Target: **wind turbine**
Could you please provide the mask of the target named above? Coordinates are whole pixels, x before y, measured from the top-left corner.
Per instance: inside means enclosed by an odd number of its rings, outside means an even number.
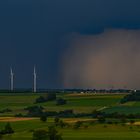
[[[10,68],[10,88],[12,92],[14,89],[14,75],[13,70],[14,69]]]
[[[37,90],[37,79],[36,81],[37,78],[36,67],[34,66],[33,79],[33,90],[35,94]]]

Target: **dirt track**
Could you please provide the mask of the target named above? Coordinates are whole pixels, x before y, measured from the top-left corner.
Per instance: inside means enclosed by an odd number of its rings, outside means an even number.
[[[78,121],[84,122],[91,121],[95,121],[97,119],[88,119],[76,118],[67,118],[62,120],[68,123],[74,123]]]
[[[36,118],[26,118],[22,117],[24,118],[11,117],[0,117],[0,122],[11,122],[24,121],[38,119]]]

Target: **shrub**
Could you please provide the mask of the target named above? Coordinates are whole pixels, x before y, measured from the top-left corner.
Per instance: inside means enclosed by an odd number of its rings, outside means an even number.
[[[57,105],[63,105],[67,103],[68,102],[64,99],[61,98],[57,99],[56,104]]]
[[[107,125],[102,126],[105,128],[107,128]]]
[[[33,140],[48,140],[48,132],[45,130],[37,130],[33,132]]]
[[[135,120],[130,120],[130,124],[134,124],[135,122]]]
[[[65,111],[60,111],[58,114],[59,116],[64,117],[73,117],[74,115],[74,114],[73,110],[63,110]]]
[[[45,109],[41,106],[31,106],[33,107],[28,107],[24,109],[28,111],[27,116],[34,117],[40,117],[43,113],[43,109]]]
[[[51,101],[56,100],[56,94],[54,93],[50,93],[46,95],[46,99],[47,101]]]
[[[40,119],[42,122],[46,122],[47,121],[47,117],[44,115],[43,114],[40,118]]]
[[[23,117],[25,116],[21,113],[17,113],[19,114],[15,114],[15,117]]]
[[[3,140],[3,136],[4,135],[0,134],[0,140]]]
[[[46,102],[46,99],[42,96],[41,96],[37,98],[35,102],[36,103],[41,103]]]
[[[81,121],[77,121],[74,125],[74,129],[77,129],[81,127],[82,123]]]
[[[121,120],[121,123],[125,124],[127,122],[126,118],[121,118],[120,122]]]
[[[98,122],[101,123],[105,123],[106,121],[106,119],[102,116],[98,118]]]

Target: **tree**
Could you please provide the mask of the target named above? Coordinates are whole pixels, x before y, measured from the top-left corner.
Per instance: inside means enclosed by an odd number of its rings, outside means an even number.
[[[5,126],[4,130],[1,131],[1,134],[10,134],[14,133],[13,127],[12,129],[10,122],[9,124],[8,122]]]
[[[33,136],[33,140],[62,140],[62,138],[61,134],[59,134],[57,130],[56,131],[55,127],[52,126],[48,128],[48,131],[44,130],[38,130],[34,131]]]
[[[46,130],[36,130],[35,132],[34,130],[33,136],[33,140],[49,140],[48,133]]]
[[[45,98],[42,96],[41,96],[37,98],[35,102],[36,103],[41,103],[46,102]]]
[[[57,126],[58,125],[60,120],[59,117],[55,117],[54,120],[55,125]]]
[[[30,106],[32,107],[28,107],[24,109],[28,111],[27,116],[34,117],[40,117],[43,113],[43,109],[45,109],[41,106]]]
[[[49,126],[48,132],[49,136],[49,140],[62,140],[62,138],[61,134],[59,134],[57,130],[56,131],[55,127],[51,126],[50,128]]]
[[[59,122],[59,126],[62,128],[66,126],[66,123],[61,120]]]
[[[123,97],[125,98],[121,99],[120,103],[122,103],[122,104],[127,102],[130,101],[140,101],[140,91],[133,91],[132,93],[125,96]]]
[[[40,119],[42,122],[46,122],[47,121],[47,117],[45,115],[41,115]]]
[[[36,103],[43,103],[44,102],[56,100],[56,94],[54,93],[47,93],[46,95],[38,97],[35,102]]]

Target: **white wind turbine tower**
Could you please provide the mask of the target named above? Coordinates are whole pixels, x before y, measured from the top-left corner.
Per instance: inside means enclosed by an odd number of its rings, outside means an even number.
[[[35,94],[37,90],[37,78],[36,67],[34,65],[34,69],[33,76],[34,77],[33,81],[34,79],[33,84],[33,90]]]
[[[10,68],[10,88],[12,92],[14,89],[14,75],[13,70],[14,69]]]

